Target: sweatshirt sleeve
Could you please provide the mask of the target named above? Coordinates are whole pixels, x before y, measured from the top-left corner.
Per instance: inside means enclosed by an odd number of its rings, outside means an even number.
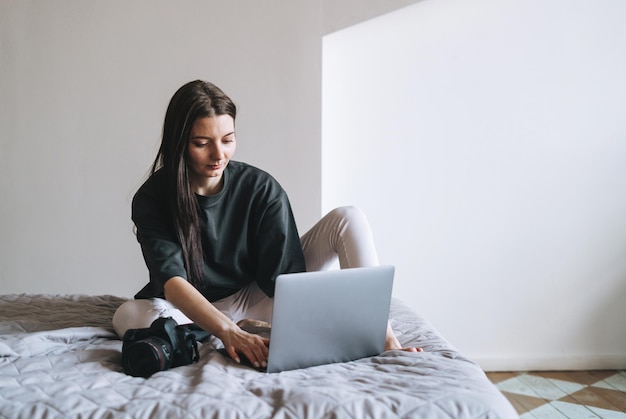
[[[138,298],[163,297],[163,287],[166,281],[175,276],[180,276],[186,279],[187,275],[183,259],[181,246],[175,236],[173,228],[168,220],[166,203],[159,195],[150,190],[149,185],[144,185],[134,197],[132,205],[132,217],[137,233],[137,239],[140,244],[143,256],[150,274],[150,283],[135,296]]]
[[[305,265],[303,253],[299,236],[289,201],[284,190],[281,195],[268,204],[261,218],[257,243],[257,282],[260,288],[270,297],[274,297],[275,281],[279,274],[305,271]]]

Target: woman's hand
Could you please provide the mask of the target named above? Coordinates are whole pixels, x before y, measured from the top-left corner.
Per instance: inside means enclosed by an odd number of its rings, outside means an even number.
[[[238,363],[241,362],[239,355],[243,355],[257,368],[266,367],[269,350],[269,339],[249,333],[236,326],[216,335],[222,341],[225,348],[230,357]]]

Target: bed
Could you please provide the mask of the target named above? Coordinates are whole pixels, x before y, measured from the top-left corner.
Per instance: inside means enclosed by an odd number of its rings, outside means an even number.
[[[232,362],[216,350],[210,340],[200,346],[200,358],[197,363],[159,372],[147,379],[124,375],[120,364],[122,343],[113,332],[110,320],[115,310],[125,299],[113,296],[0,294],[0,418],[268,418],[518,418],[515,410],[476,364],[455,349],[431,325],[398,299],[392,301],[390,321],[401,343],[425,348],[423,354],[392,351],[373,357],[345,363],[326,365],[276,374],[266,374]]]

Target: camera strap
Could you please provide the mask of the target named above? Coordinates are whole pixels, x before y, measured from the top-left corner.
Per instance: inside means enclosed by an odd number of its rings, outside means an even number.
[[[196,363],[199,359],[199,352],[196,337],[192,334],[190,334],[186,336],[186,338],[191,345],[193,350],[192,362]]]
[[[194,363],[198,361],[200,356],[197,343],[206,341],[211,335],[210,333],[204,330],[194,323],[189,324],[181,325],[177,326],[186,329],[185,337],[191,344],[193,351],[193,356],[192,360]]]
[[[208,339],[211,335],[210,333],[204,330],[194,323],[189,323],[191,324],[186,324],[180,327],[183,327],[187,329],[191,335],[193,335],[196,341],[202,343]]]

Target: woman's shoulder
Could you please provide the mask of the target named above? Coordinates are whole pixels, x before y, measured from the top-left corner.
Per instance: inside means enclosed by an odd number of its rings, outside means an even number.
[[[228,166],[231,173],[232,185],[242,193],[252,193],[252,194],[261,193],[265,194],[268,193],[272,196],[280,195],[284,194],[284,190],[280,184],[271,174],[264,170],[250,164],[238,161],[231,161]],[[247,192],[242,191],[247,189]]]
[[[131,208],[131,217],[139,231],[146,226],[170,229],[173,228],[171,213],[165,193],[165,179],[163,173],[159,170],[149,175],[149,176],[139,188],[133,197]]]
[[[165,187],[165,180],[161,169],[151,174],[138,189],[133,198],[133,206],[148,201],[153,203],[161,201],[165,199],[164,195]]]
[[[248,180],[255,179],[259,181],[264,182],[278,183],[274,177],[266,171],[250,164],[244,162],[236,161],[230,161],[228,165],[229,169],[231,169],[231,172],[234,177],[243,178]]]

